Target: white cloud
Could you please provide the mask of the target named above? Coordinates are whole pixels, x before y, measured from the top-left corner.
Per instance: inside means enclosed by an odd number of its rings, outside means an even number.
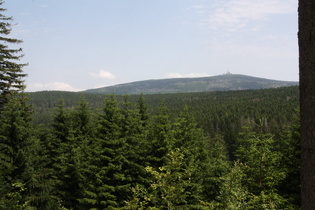
[[[263,20],[268,19],[268,15],[283,14],[288,14],[296,12],[297,8],[297,0],[230,0],[224,1],[216,1],[212,6],[213,11],[206,13],[211,15],[205,18],[201,22],[202,25],[207,25],[212,29],[216,29],[225,28],[233,31],[242,29],[249,25],[251,21]],[[194,6],[195,9],[204,11],[204,8]]]
[[[66,83],[62,82],[54,82],[50,83],[36,83],[27,85],[27,87],[26,91],[30,92],[46,90],[54,90],[71,91],[81,91],[81,89],[77,89]]]
[[[111,73],[105,70],[101,70],[97,73],[91,72],[89,72],[90,75],[96,78],[107,79],[115,79],[116,77]]]
[[[210,76],[209,74],[205,73],[190,73],[186,74],[174,73],[170,73],[166,75],[168,76],[166,77],[173,78],[185,78],[200,77],[205,77]]]

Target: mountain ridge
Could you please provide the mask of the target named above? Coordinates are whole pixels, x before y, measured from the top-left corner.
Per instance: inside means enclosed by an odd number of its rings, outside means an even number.
[[[295,86],[299,84],[298,82],[290,81],[286,81],[267,79],[256,77],[239,74],[234,74],[229,73],[221,75],[207,77],[189,78],[179,78],[157,79],[146,80],[127,83],[93,89],[89,89],[81,92],[92,93],[102,93],[107,94],[114,93],[119,95],[122,94],[127,94],[131,95],[136,94],[151,94],[174,93],[197,92],[220,91],[242,90],[275,88],[279,87],[290,86]]]

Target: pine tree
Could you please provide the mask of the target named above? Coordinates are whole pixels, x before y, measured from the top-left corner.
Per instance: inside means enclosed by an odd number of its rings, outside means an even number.
[[[23,56],[21,48],[15,49],[9,48],[14,44],[20,44],[22,41],[18,39],[10,38],[8,36],[11,32],[12,21],[12,17],[8,17],[3,14],[6,10],[2,6],[4,1],[0,0],[0,109],[7,101],[10,94],[14,92],[18,92],[23,91],[25,87],[23,83],[23,79],[27,75],[23,73],[22,68],[27,64],[21,64],[17,63]]]

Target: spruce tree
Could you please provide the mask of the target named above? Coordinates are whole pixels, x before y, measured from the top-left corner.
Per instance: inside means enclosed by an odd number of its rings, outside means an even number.
[[[30,108],[26,103],[27,99],[24,95],[17,95],[10,98],[4,106],[0,113],[0,184],[1,182],[0,191],[0,207],[7,209],[11,209],[7,205],[10,200],[10,195],[19,196],[19,204],[24,204],[29,203],[31,198],[35,199],[32,195],[32,184],[34,184],[32,178],[35,174],[32,162],[33,153],[35,152],[34,143],[33,128],[31,122],[31,116],[32,112]],[[17,199],[13,197],[12,200]]]
[[[127,161],[124,152],[126,144],[125,139],[121,138],[122,132],[122,116],[117,99],[113,94],[105,99],[106,103],[102,113],[99,117],[96,138],[98,145],[97,152],[97,156],[94,162],[95,168],[95,189],[94,193],[98,196],[92,200],[95,200],[95,208],[116,208],[122,205],[124,200],[126,200],[127,192],[130,186],[130,181],[124,167]]]
[[[150,129],[150,132],[148,136],[148,143],[147,154],[148,158],[147,158],[149,165],[153,167],[154,170],[156,170],[160,167],[165,164],[167,160],[167,156],[166,155],[172,148],[174,143],[172,139],[171,130],[171,125],[170,121],[167,107],[165,103],[165,100],[163,99],[160,104],[157,115],[155,117],[153,121],[152,126]]]
[[[190,203],[188,197],[190,197],[191,191],[186,190],[190,188],[192,179],[191,178],[193,172],[195,168],[194,166],[187,167],[184,158],[186,152],[181,149],[170,150],[166,156],[167,158],[163,166],[156,170],[149,166],[145,170],[152,176],[148,186],[145,187],[137,185],[137,186],[133,188],[133,199],[125,202],[126,204],[123,209],[199,209],[193,207],[196,207]]]
[[[75,202],[74,193],[72,194],[75,190],[70,190],[77,187],[77,183],[73,183],[70,181],[71,177],[71,168],[75,167],[74,158],[73,158],[75,147],[74,145],[75,141],[73,128],[71,124],[72,123],[69,112],[64,108],[64,101],[60,98],[58,107],[55,114],[53,115],[52,130],[52,136],[50,140],[49,149],[49,154],[51,162],[51,166],[53,170],[51,176],[54,181],[55,189],[55,195],[61,200],[63,205],[67,207],[73,207]],[[73,177],[72,181],[76,178]],[[74,184],[74,186],[70,185]]]
[[[51,152],[52,167],[54,170],[53,177],[55,180],[56,195],[60,198],[63,206],[69,208],[82,209],[86,208],[84,200],[88,191],[88,183],[90,175],[88,170],[90,157],[91,153],[90,148],[93,136],[93,130],[90,121],[90,115],[87,103],[82,97],[79,106],[74,111],[70,112],[64,108],[63,100],[61,100],[56,113],[54,114],[53,121],[52,139]]]
[[[172,125],[172,135],[174,142],[173,149],[180,149],[185,151],[185,155],[183,159],[183,167],[194,168],[192,174],[190,183],[186,190],[190,192],[186,199],[188,204],[195,204],[202,199],[202,192],[205,185],[203,185],[204,180],[210,177],[209,170],[209,160],[206,149],[205,140],[201,129],[197,128],[197,124],[192,116],[189,112],[188,106],[185,106],[179,117],[177,117]]]
[[[73,174],[69,178],[74,177],[76,188],[76,193],[74,205],[72,208],[81,209],[89,209],[93,207],[93,198],[97,197],[93,194],[94,186],[93,180],[95,170],[95,160],[97,155],[98,155],[96,151],[97,145],[95,141],[95,129],[93,126],[92,114],[90,110],[89,106],[85,98],[81,97],[80,101],[79,106],[74,109],[71,113],[71,124],[73,132],[73,144],[70,158],[72,166],[68,168],[69,174]]]
[[[209,201],[213,200],[218,195],[222,181],[220,177],[227,173],[229,165],[227,155],[227,150],[223,139],[218,136],[216,138],[208,139],[200,128],[198,128],[196,123],[187,106],[185,106],[179,117],[175,119],[172,130],[174,142],[174,147],[186,150],[185,159],[184,159],[188,167],[194,166],[195,170],[192,174],[190,188],[190,196],[186,198],[191,200],[189,202],[196,204],[198,200]]]
[[[20,44],[22,41],[18,39],[10,38],[9,36],[11,32],[12,21],[12,17],[8,17],[3,14],[7,10],[2,7],[5,1],[0,0],[0,110],[7,101],[10,94],[14,92],[18,92],[23,91],[25,87],[23,83],[23,79],[26,75],[22,69],[26,64],[17,63],[23,56],[21,47],[17,49],[13,49],[10,47],[14,44]]]
[[[125,163],[123,167],[127,174],[130,181],[131,186],[135,186],[137,184],[144,184],[146,181],[146,173],[143,166],[145,162],[145,152],[144,150],[146,141],[145,140],[147,133],[145,129],[147,119],[142,117],[146,114],[144,109],[141,116],[141,110],[136,109],[128,100],[129,96],[123,96],[123,102],[121,110],[122,116],[122,125],[121,123],[122,130],[121,137],[125,144],[124,151],[124,155],[127,161]],[[145,106],[144,102],[142,106]],[[129,191],[129,192],[131,196],[131,191]]]
[[[286,171],[287,175],[285,179],[281,182],[280,186],[279,193],[286,198],[293,204],[297,206],[301,206],[300,189],[301,191],[300,180],[301,154],[300,153],[300,123],[299,112],[296,113],[296,118],[294,122],[291,126],[284,129],[281,134],[280,138],[277,142],[277,149],[282,155],[281,161],[281,165]]]
[[[148,110],[148,106],[145,101],[143,94],[141,94],[139,99],[138,101],[138,105],[139,113],[141,121],[143,127],[146,127],[148,125],[149,115]]]
[[[254,132],[248,127],[242,131],[237,142],[238,146],[236,152],[236,156],[242,165],[242,170],[245,175],[246,179],[243,180],[244,187],[246,187],[251,195],[248,202],[252,209],[263,209],[263,205],[269,208],[273,205],[277,210],[290,205],[287,199],[281,196],[278,191],[280,183],[286,178],[286,169],[280,166],[282,156],[280,152],[276,150],[273,136],[269,134],[259,133]]]

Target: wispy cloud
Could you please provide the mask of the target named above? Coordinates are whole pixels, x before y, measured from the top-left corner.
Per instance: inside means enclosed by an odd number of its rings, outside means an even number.
[[[208,26],[212,29],[216,29],[239,30],[243,29],[249,25],[253,21],[264,20],[268,19],[269,15],[283,14],[287,14],[296,12],[296,8],[297,2],[296,0],[230,0],[224,1],[216,1],[210,6],[212,11],[206,13],[209,16],[204,16],[200,24]],[[199,5],[193,7],[199,12],[205,13],[205,9]]]
[[[105,70],[100,70],[100,71],[96,73],[92,72],[89,72],[90,75],[95,78],[108,79],[115,79],[116,77],[111,73]]]
[[[54,90],[71,91],[81,91],[81,89],[79,89],[75,88],[68,84],[63,82],[53,82],[49,83],[40,83],[28,84],[27,87],[27,91],[32,92],[36,91],[49,90]]]
[[[205,73],[190,73],[186,74],[174,73],[170,73],[166,75],[168,76],[166,77],[171,78],[185,78],[200,77],[205,77],[210,76],[209,74]]]

